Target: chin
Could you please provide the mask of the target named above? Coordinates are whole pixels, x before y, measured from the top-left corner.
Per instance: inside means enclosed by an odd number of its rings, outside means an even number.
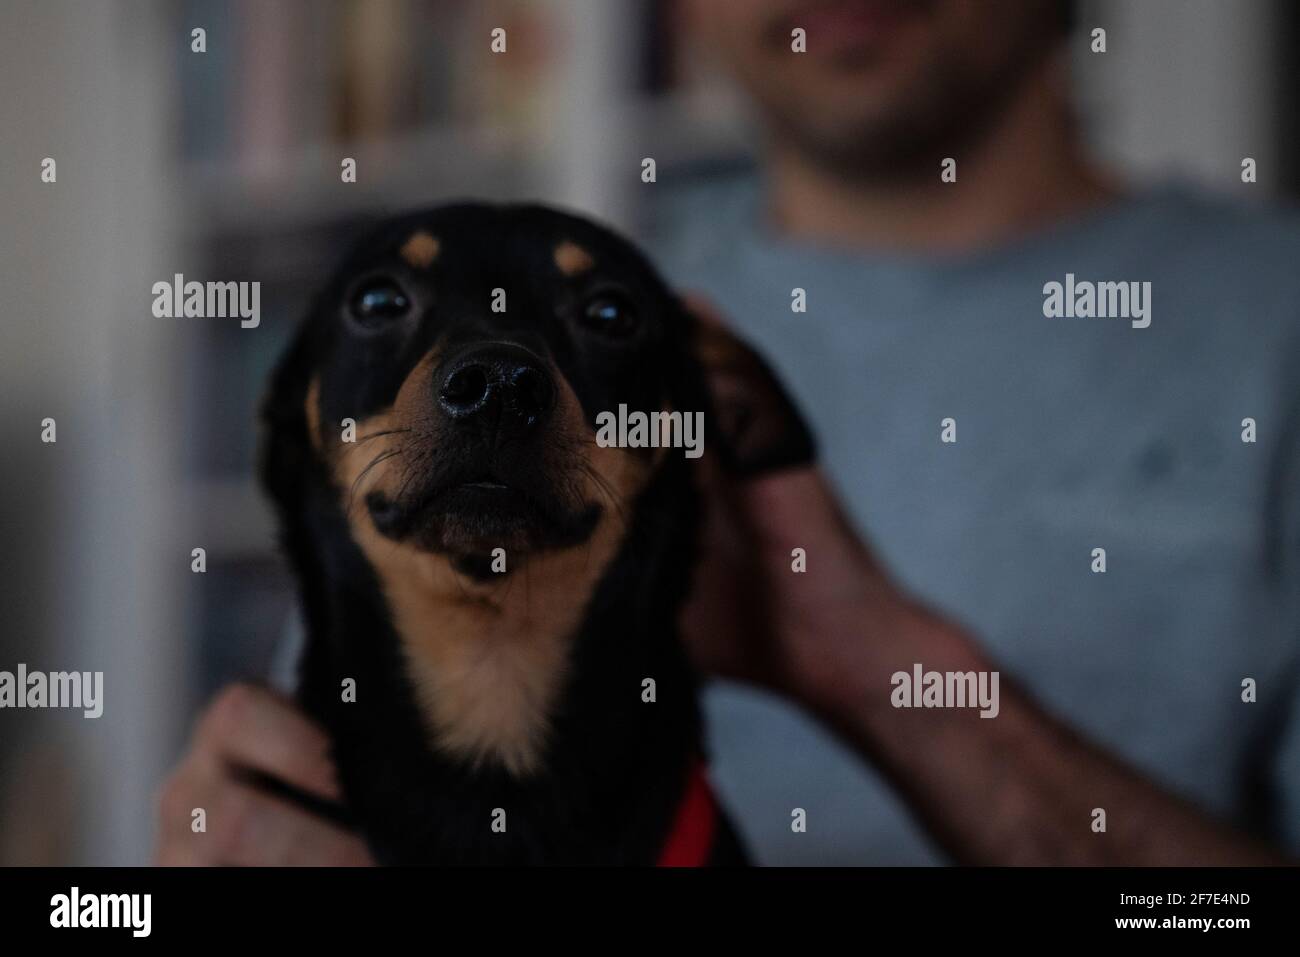
[[[498,482],[481,481],[434,489],[410,502],[396,502],[379,493],[372,493],[366,503],[376,528],[385,536],[431,553],[447,556],[467,570],[490,565],[494,549],[504,549],[509,559],[505,567],[512,567],[520,556],[579,545],[587,541],[598,524],[603,510],[595,502],[573,506],[541,498]]]

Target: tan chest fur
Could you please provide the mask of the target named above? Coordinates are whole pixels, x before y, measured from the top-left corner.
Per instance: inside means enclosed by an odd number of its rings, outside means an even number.
[[[482,584],[458,574],[445,559],[382,539],[365,520],[363,527],[354,526],[359,542],[378,572],[399,634],[418,701],[437,747],[474,761],[496,760],[515,775],[535,771],[541,759],[550,713],[565,679],[572,636],[578,628],[601,571],[612,558],[618,543],[615,522],[603,521],[591,543],[562,552],[528,558],[502,582]]]

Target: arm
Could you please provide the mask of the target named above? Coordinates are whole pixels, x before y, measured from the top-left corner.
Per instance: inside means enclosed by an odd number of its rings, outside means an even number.
[[[1279,854],[1215,822],[1184,801],[1161,790],[1133,768],[1087,742],[1003,679],[997,718],[981,719],[975,709],[896,709],[890,704],[891,675],[920,661],[928,671],[996,671],[973,636],[906,597],[890,581],[846,522],[820,472],[806,467],[723,489],[720,478],[711,477],[712,513],[700,583],[685,623],[694,648],[705,667],[758,682],[793,698],[818,715],[891,780],[933,836],[958,862],[1009,865],[1077,864],[1160,865],[1287,863]],[[809,572],[791,573],[791,548],[807,549]],[[1092,832],[1092,808],[1107,810],[1107,832]],[[736,621],[735,608],[750,609]]]

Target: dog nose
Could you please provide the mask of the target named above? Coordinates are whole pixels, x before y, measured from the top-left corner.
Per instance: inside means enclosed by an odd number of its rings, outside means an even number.
[[[441,377],[436,394],[439,405],[454,420],[465,422],[494,419],[500,428],[518,430],[530,428],[542,420],[554,402],[554,388],[551,377],[539,359],[527,350],[513,345],[496,344],[477,348],[455,359]]]

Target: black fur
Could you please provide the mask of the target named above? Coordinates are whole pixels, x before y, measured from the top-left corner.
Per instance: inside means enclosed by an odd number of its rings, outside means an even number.
[[[509,287],[517,323],[501,333],[549,355],[580,399],[588,419],[625,401],[632,408],[710,409],[705,379],[690,350],[694,322],[632,246],[585,221],[540,207],[464,204],[413,214],[385,224],[361,242],[328,283],[274,374],[263,412],[262,480],[277,508],[285,549],[297,575],[308,636],[301,674],[300,703],[331,734],[349,814],[381,863],[646,864],[656,861],[702,743],[696,681],[678,638],[677,617],[688,590],[700,518],[690,461],[673,449],[628,513],[628,532],[617,556],[605,571],[572,645],[571,670],[554,712],[541,772],[518,778],[495,766],[477,767],[432,749],[402,663],[399,642],[374,571],[352,538],[337,489],[311,443],[304,409],[310,380],[319,375],[325,420],[366,414],[389,405],[405,377],[431,347],[474,337],[492,286]],[[576,293],[546,262],[558,238],[569,238],[592,251],[598,266],[583,284],[613,274],[651,323],[629,350],[584,342],[562,314]],[[393,270],[413,285],[419,323],[386,344],[355,337],[342,314],[358,276]],[[396,261],[395,247],[422,226],[440,239],[442,269],[427,281]],[[800,424],[776,452],[763,450],[762,466],[808,460],[812,444]],[[725,819],[720,818],[713,862],[740,863],[744,853]],[[507,811],[508,828],[502,835],[489,827],[494,807]],[[658,702],[642,703],[641,681],[656,679]],[[341,702],[342,679],[356,679],[357,702]]]

